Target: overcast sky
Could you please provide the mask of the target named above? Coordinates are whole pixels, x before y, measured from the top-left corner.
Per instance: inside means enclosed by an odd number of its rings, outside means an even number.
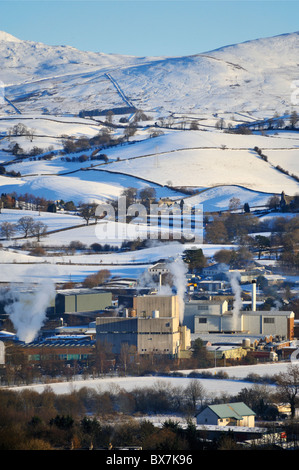
[[[221,0],[163,0],[111,0],[107,1],[97,0],[48,0],[14,0],[4,1],[0,0],[0,30],[7,32],[21,39],[34,41],[52,45],[69,45],[79,49],[100,52],[125,54],[139,56],[174,56],[189,55],[209,51],[227,45],[262,37],[266,37],[298,31],[299,4],[297,0],[284,1],[235,0],[231,1]]]

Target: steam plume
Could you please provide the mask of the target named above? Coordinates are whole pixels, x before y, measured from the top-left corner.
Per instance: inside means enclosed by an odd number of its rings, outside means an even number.
[[[179,301],[179,317],[180,325],[184,324],[183,323],[184,317],[184,311],[185,307],[184,298],[187,286],[187,282],[186,275],[188,271],[186,264],[179,255],[173,262],[169,264],[169,270],[173,278],[173,283],[176,289]]]
[[[187,266],[179,255],[176,259],[169,261],[164,261],[167,267],[171,276],[171,280],[179,300],[179,320],[181,325],[183,324],[184,316],[184,298],[187,286],[187,282],[186,275],[188,271]],[[152,275],[146,270],[142,275],[139,280],[139,287],[144,286],[155,288],[157,291],[157,295],[162,295],[169,296],[173,294],[172,287],[169,285],[161,285],[153,280]]]
[[[44,281],[39,281],[37,286],[30,292],[24,292],[13,293],[13,302],[6,306],[5,309],[9,316],[16,330],[19,340],[29,343],[33,341],[36,337],[46,318],[46,311],[55,295],[55,291],[54,284],[48,280]]]
[[[237,319],[242,308],[241,288],[239,284],[240,274],[238,273],[230,272],[229,274],[229,278],[232,289],[235,297],[233,307],[232,313],[233,315],[233,329],[235,330],[237,326]]]

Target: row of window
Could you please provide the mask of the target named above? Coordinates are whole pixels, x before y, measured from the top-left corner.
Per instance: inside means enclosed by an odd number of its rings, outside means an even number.
[[[161,349],[152,349],[149,351],[154,352],[161,352]],[[167,349],[162,350],[165,352],[169,352],[171,350]],[[148,350],[146,349],[141,349],[142,352],[146,352]]]
[[[29,361],[33,361],[48,360],[51,358],[53,359],[66,360],[85,360],[89,358],[89,354],[67,354],[47,355],[43,355],[35,354],[33,355],[29,355],[28,358]]]
[[[128,330],[130,331],[118,330],[113,331],[109,330],[100,330],[99,333],[104,334],[173,334],[170,332],[144,332],[136,331]],[[170,322],[166,322],[164,326],[167,328],[171,327],[171,326]],[[102,327],[103,329],[103,326]]]
[[[263,318],[264,323],[273,324],[275,323],[275,318],[271,317],[272,318],[266,317],[268,318]],[[202,317],[198,318],[198,323],[202,324],[206,324],[207,322],[207,318],[203,318]]]

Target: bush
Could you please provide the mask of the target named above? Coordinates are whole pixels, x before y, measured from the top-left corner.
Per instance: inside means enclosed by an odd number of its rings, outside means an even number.
[[[46,254],[46,252],[44,248],[40,246],[38,246],[34,247],[30,252],[30,255],[37,256],[45,256]]]
[[[102,284],[110,277],[110,271],[106,270],[101,270],[96,273],[94,273],[86,277],[83,282],[82,285],[87,288],[92,288]]]
[[[69,245],[69,249],[72,250],[84,250],[86,249],[86,245],[85,245],[80,241],[71,241]]]

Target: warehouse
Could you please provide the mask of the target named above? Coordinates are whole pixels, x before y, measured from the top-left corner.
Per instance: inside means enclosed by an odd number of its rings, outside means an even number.
[[[19,346],[24,354],[27,356],[29,362],[36,362],[54,360],[72,361],[74,360],[84,362],[86,362],[95,356],[96,348],[96,342],[86,335],[76,336],[73,335],[69,337],[59,336],[50,337],[43,340],[37,340],[27,344],[25,343],[20,343]]]
[[[66,290],[57,291],[55,302],[55,315],[62,315],[65,313],[70,313],[100,311],[104,310],[107,307],[112,305],[112,293],[95,289],[72,289]]]

